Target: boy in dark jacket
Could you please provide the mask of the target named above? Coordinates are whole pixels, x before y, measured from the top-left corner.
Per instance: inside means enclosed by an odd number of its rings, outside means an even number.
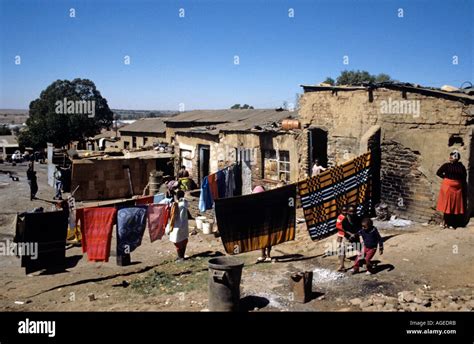
[[[352,270],[352,274],[358,273],[360,264],[360,261],[364,256],[367,268],[367,274],[372,274],[374,273],[371,261],[377,250],[377,245],[379,248],[379,252],[381,256],[383,253],[383,240],[380,235],[377,229],[373,225],[373,221],[369,218],[364,218],[361,223],[362,229],[359,233],[363,240],[364,247],[362,252],[357,258],[355,262],[354,266]]]

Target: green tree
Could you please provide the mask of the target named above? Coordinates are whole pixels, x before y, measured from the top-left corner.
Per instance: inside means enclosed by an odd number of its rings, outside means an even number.
[[[21,131],[18,138],[20,145],[29,146],[36,148],[44,148],[47,142],[51,142],[57,147],[61,147],[66,145],[72,141],[81,141],[88,137],[96,135],[103,128],[107,128],[111,126],[113,121],[113,113],[110,109],[105,98],[103,98],[93,82],[87,79],[78,79],[70,80],[58,80],[54,82],[41,92],[40,97],[30,103],[29,112],[29,116],[26,129]],[[93,117],[83,111],[77,113],[73,110],[58,107],[65,99],[69,102],[84,101],[95,102],[94,113]]]
[[[242,106],[239,104],[235,104],[229,109],[254,109],[254,107],[247,104],[245,104]]]
[[[328,84],[332,85],[335,85],[335,80],[330,77],[328,77],[322,82]]]
[[[378,83],[394,81],[388,74],[380,73],[375,78],[375,82]]]
[[[373,83],[386,82],[393,81],[389,75],[382,73],[377,75],[373,75],[366,71],[359,71],[361,70],[351,71],[345,70],[337,77],[336,82],[337,85],[359,85],[365,83]]]
[[[0,135],[12,135],[12,131],[5,125],[1,126],[0,127]]]

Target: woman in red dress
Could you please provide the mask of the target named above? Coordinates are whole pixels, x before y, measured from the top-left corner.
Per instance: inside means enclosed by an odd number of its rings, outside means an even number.
[[[444,220],[442,224],[443,229],[449,226],[451,228],[455,227],[455,219],[461,217],[464,213],[463,186],[467,177],[466,169],[460,161],[460,153],[455,150],[450,154],[449,161],[441,166],[437,172],[437,175],[443,179],[439,194],[437,206],[437,210],[443,212],[444,216]]]

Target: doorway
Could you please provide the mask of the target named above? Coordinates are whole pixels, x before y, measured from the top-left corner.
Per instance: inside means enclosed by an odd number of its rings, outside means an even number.
[[[201,184],[201,182],[204,177],[209,175],[210,157],[210,146],[208,145],[199,145],[198,148],[199,155],[198,158],[199,159],[198,164],[199,168],[198,170],[199,176],[198,174],[199,184]]]
[[[328,131],[318,128],[310,128],[308,132],[308,147],[309,151],[308,154],[309,160],[308,173],[311,177],[312,167],[315,161],[318,160],[319,164],[324,167],[327,167],[328,161],[327,144],[328,146]]]

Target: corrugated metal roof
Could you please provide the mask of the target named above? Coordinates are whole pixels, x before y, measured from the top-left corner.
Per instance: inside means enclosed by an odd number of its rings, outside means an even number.
[[[297,118],[299,114],[295,111],[279,111],[273,109],[269,110],[209,110],[213,113],[206,112],[210,117],[200,117],[199,120],[192,121],[192,123],[214,123],[206,126],[198,126],[190,128],[183,128],[176,131],[178,133],[203,133],[213,135],[217,135],[221,132],[240,131],[248,131],[254,129],[262,129],[275,123],[277,124],[273,127],[278,127],[283,119],[290,118]],[[213,122],[213,119],[218,118],[215,116],[220,114],[224,114],[219,120],[228,120],[224,123]],[[230,114],[227,112],[232,112],[234,111],[239,112],[235,114]],[[198,115],[204,115],[204,111],[200,111]],[[182,124],[189,121],[177,121]],[[189,115],[185,118],[191,118]],[[174,121],[174,118],[169,122]]]
[[[167,117],[163,117],[159,118],[146,118],[140,119],[131,124],[125,126],[119,129],[120,132],[133,132],[154,133],[161,134],[166,132],[166,125],[164,121]]]
[[[228,123],[245,121],[249,123],[259,123],[267,118],[281,117],[283,113],[289,114],[289,111],[278,111],[274,109],[224,109],[222,110],[196,110],[183,112],[166,120],[167,123],[181,123],[186,122],[201,123]]]

